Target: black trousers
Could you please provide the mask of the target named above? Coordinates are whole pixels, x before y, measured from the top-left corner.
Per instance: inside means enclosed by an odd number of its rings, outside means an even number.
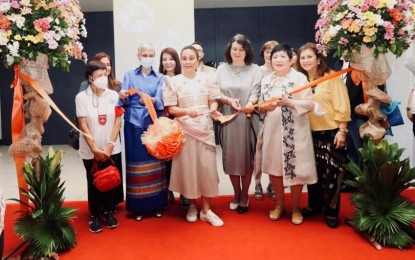
[[[314,150],[316,158],[318,180],[316,184],[307,185],[308,193],[308,206],[314,210],[324,210],[325,216],[330,216],[337,217],[340,209],[340,188],[344,175],[344,163],[348,162],[345,149],[335,149],[332,143],[334,139],[334,137],[338,130],[321,131],[313,132],[313,136]]]
[[[414,138],[415,136],[415,114],[412,114],[412,123],[413,121],[412,127]]]
[[[117,188],[106,192],[101,192],[97,190],[93,183],[93,179],[92,170],[94,160],[83,160],[84,166],[86,170],[87,183],[88,189],[87,188],[88,194],[88,207],[91,215],[98,216],[102,213],[102,211],[106,212],[113,211],[115,204],[115,200],[116,192]],[[118,169],[121,175],[121,153],[110,156],[113,160],[115,165]],[[99,164],[98,170],[104,169],[110,165],[112,161],[108,160]]]

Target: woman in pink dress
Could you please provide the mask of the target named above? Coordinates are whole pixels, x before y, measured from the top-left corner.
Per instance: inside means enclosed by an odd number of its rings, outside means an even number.
[[[202,73],[196,72],[198,61],[198,52],[193,46],[185,46],[181,53],[182,74],[170,78],[166,78],[163,87],[163,97],[164,105],[168,108],[169,112],[181,126],[185,134],[185,142],[182,150],[178,155],[173,158],[169,189],[180,194],[189,199],[190,205],[186,217],[187,221],[192,222],[197,221],[198,211],[194,200],[201,195],[202,205],[200,212],[200,219],[218,227],[223,226],[223,222],[210,208],[210,199],[218,194],[218,185],[219,181],[216,162],[216,148],[212,118],[221,115],[217,111],[218,105],[216,100],[221,98],[219,87],[215,82],[214,77],[208,73]]]

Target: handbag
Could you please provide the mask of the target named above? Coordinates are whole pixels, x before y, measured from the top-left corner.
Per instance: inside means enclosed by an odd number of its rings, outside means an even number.
[[[74,128],[72,128],[68,133],[68,143],[70,146],[76,150],[79,150],[79,141],[80,133]],[[79,129],[79,124],[77,118],[74,119],[74,123]]]
[[[111,163],[112,164],[105,168],[104,169],[98,170],[99,166],[99,162],[96,160],[94,160],[91,172],[92,172],[93,176],[93,183],[96,188],[100,191],[102,192],[106,192],[113,189],[117,187],[121,182],[120,172],[118,170],[114,165],[114,160],[110,159]]]
[[[387,116],[387,120],[390,126],[394,126],[403,125],[404,123],[403,117],[402,116],[398,105],[401,103],[397,101],[392,101],[389,105],[384,103],[381,103],[381,112]]]

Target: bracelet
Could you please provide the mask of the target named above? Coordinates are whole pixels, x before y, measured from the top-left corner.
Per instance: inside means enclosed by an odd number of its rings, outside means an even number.
[[[409,112],[411,111],[411,108],[410,107],[406,107],[406,111]]]
[[[339,130],[338,131],[342,133],[347,134],[348,133],[348,129],[346,128],[339,128]]]
[[[116,142],[110,140],[110,141],[107,143],[112,145],[115,146],[116,144]]]

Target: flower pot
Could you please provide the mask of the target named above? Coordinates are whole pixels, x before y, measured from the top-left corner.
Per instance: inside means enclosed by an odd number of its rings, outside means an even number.
[[[367,81],[375,85],[383,85],[392,73],[387,60],[385,54],[381,53],[376,59],[374,56],[374,47],[370,48],[363,44],[360,51],[354,50],[353,49],[350,62],[350,66],[354,68],[359,71],[359,79]]]
[[[49,95],[53,93],[53,88],[47,71],[48,67],[48,56],[42,53],[38,53],[38,55],[35,60],[26,59],[22,59],[22,60],[19,64],[21,72],[25,74],[39,83],[45,91]],[[22,81],[22,83],[26,88],[31,85],[26,82]]]

